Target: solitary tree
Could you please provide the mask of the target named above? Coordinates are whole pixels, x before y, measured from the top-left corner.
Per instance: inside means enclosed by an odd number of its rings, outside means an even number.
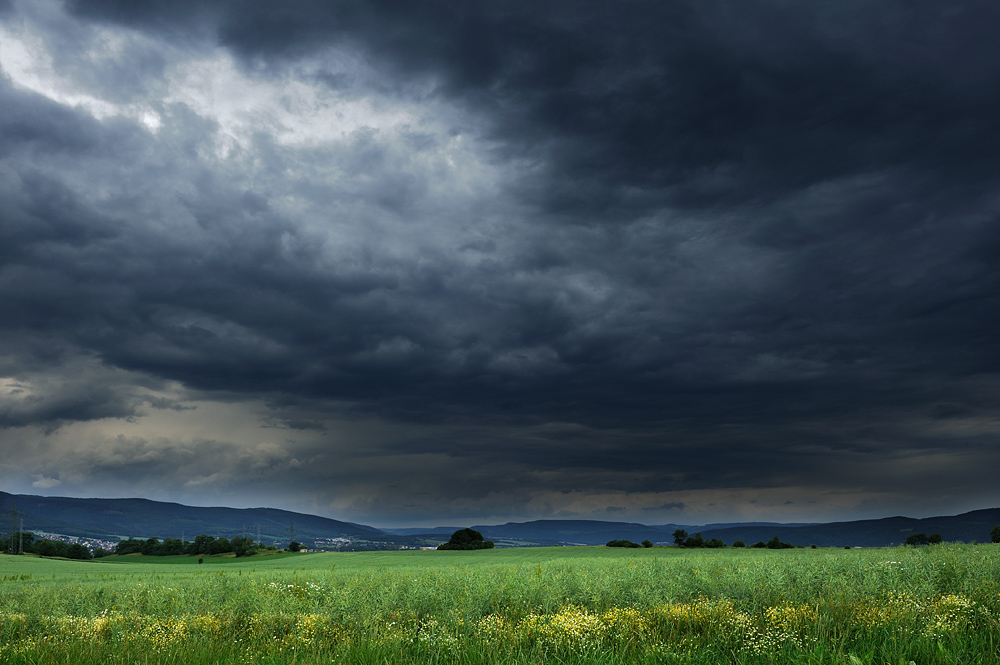
[[[467,550],[490,549],[494,548],[494,542],[484,539],[481,533],[470,528],[466,528],[454,532],[448,542],[442,544],[437,547],[438,550]]]
[[[685,541],[688,537],[688,533],[682,529],[677,529],[672,533],[674,542],[677,546],[684,546]]]
[[[996,525],[990,532],[991,540],[994,543],[1000,543],[1000,525]]]

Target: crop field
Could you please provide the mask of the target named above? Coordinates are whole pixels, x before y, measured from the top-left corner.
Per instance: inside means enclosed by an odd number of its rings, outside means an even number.
[[[515,549],[468,552],[418,551],[281,555],[245,558],[165,558],[117,557],[82,562],[0,555],[0,662],[13,664],[196,663],[772,663],[921,665],[1000,662],[1000,545],[942,545],[916,548],[758,550],[613,549],[600,547]]]

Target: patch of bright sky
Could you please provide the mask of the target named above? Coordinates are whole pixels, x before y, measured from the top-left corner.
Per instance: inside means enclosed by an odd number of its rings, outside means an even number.
[[[287,159],[289,182],[273,183],[269,196],[272,207],[279,213],[302,220],[323,219],[322,230],[329,228],[330,201],[301,193],[302,183],[340,182],[366,192],[368,175],[337,157],[341,147],[366,131],[389,158],[387,170],[376,175],[379,183],[415,176],[425,190],[408,217],[415,237],[398,238],[400,252],[409,256],[415,241],[450,246],[464,234],[453,229],[434,231],[411,224],[415,217],[438,221],[457,206],[480,207],[479,202],[496,200],[496,185],[503,178],[496,166],[483,158],[487,152],[479,139],[467,131],[476,122],[434,95],[435,81],[411,81],[389,93],[378,90],[379,75],[360,54],[334,46],[283,70],[261,73],[241,65],[228,50],[216,47],[179,49],[167,43],[154,43],[148,35],[118,26],[112,28],[96,25],[76,28],[74,43],[87,44],[75,60],[79,67],[93,67],[92,80],[114,80],[117,63],[127,62],[133,50],[161,53],[168,64],[146,88],[146,97],[121,103],[59,67],[59,41],[65,13],[60,5],[43,1],[39,5],[20,7],[19,21],[0,25],[0,67],[13,84],[103,120],[115,117],[131,118],[155,135],[168,119],[171,107],[183,105],[216,126],[203,158],[241,164],[249,171],[251,187],[256,169],[254,138],[263,135],[286,150],[316,151],[302,159]],[[475,214],[461,214],[473,236],[484,231],[484,209]],[[384,229],[377,229],[379,245],[392,254]],[[480,257],[465,254],[459,259],[476,263]],[[423,145],[410,143],[413,137],[427,137]],[[321,150],[336,151],[319,159]]]
[[[115,116],[123,116],[135,119],[154,132],[159,129],[161,122],[159,114],[148,104],[116,104],[97,97],[79,88],[71,79],[61,76],[54,65],[52,56],[42,36],[26,28],[18,29],[0,24],[0,67],[13,84],[44,96],[62,105],[80,108],[99,120]],[[121,48],[121,39],[107,29],[100,29],[96,41],[103,47]]]
[[[248,146],[253,134],[260,132],[270,133],[278,144],[292,146],[312,146],[338,140],[361,128],[384,129],[416,121],[410,110],[394,105],[382,104],[377,107],[370,97],[344,98],[316,83],[293,79],[270,79],[252,78],[245,75],[226,51],[217,48],[209,57],[176,64],[168,74],[170,84],[165,103],[183,103],[200,115],[218,122],[221,132],[243,146]]]
[[[122,104],[104,99],[57,69],[41,20],[29,15],[17,26],[0,24],[0,66],[15,85],[35,92],[63,105],[80,108],[99,120],[115,116],[131,117],[155,133],[163,123],[158,110],[179,102],[218,124],[220,137],[218,148],[225,153],[228,147],[247,147],[255,133],[269,133],[279,145],[310,146],[335,141],[363,127],[378,130],[415,123],[418,116],[396,100],[375,100],[371,95],[351,96],[327,87],[321,80],[309,77],[252,77],[241,71],[231,55],[222,48],[192,54],[173,52],[174,63],[164,73],[167,85],[160,88],[162,96],[136,103]],[[122,28],[94,27],[88,36],[89,48],[86,60],[98,67],[128,57],[129,43],[147,40],[139,33]],[[345,53],[326,53],[321,56],[321,69],[328,73],[331,62],[335,71],[339,62],[350,78],[363,80],[369,77],[355,71],[360,65],[359,60]]]

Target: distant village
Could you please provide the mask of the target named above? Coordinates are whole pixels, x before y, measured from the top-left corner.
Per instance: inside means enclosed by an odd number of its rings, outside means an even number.
[[[33,531],[36,540],[46,540],[71,544],[80,544],[87,548],[92,554],[97,550],[102,550],[105,552],[113,552],[119,541],[104,540],[91,538],[70,536],[59,534],[37,531]]]
[[[34,541],[44,540],[62,543],[69,545],[80,545],[84,547],[93,555],[114,554],[117,546],[124,540],[112,540],[72,536],[55,533],[39,531],[30,531]],[[341,537],[317,539],[311,542],[311,546],[301,545],[299,551],[336,551],[351,547],[352,539]],[[402,546],[399,549],[435,549]]]

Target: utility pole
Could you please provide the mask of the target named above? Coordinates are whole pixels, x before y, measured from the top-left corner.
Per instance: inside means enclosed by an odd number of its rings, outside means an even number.
[[[8,552],[13,555],[23,553],[23,536],[20,532],[23,531],[23,518],[19,519],[19,515],[24,514],[17,510],[15,500],[11,510],[4,513],[10,516],[10,539],[8,545]],[[15,541],[15,533],[19,535],[16,543]],[[20,531],[18,528],[20,522]]]

